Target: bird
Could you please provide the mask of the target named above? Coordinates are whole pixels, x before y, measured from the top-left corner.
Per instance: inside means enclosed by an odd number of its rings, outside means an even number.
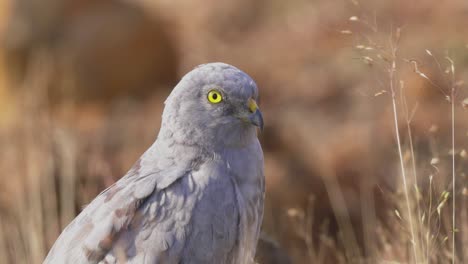
[[[170,93],[165,102],[160,129],[156,139],[124,176],[99,194],[61,233],[43,263],[173,263],[192,264],[205,263],[248,264],[253,263],[262,222],[265,191],[264,162],[263,152],[258,136],[264,125],[262,113],[257,103],[259,95],[257,85],[251,77],[234,66],[219,62],[198,65],[183,77]]]

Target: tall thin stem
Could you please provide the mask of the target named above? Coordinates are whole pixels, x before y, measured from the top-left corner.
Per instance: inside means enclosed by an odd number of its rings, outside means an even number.
[[[399,130],[398,127],[398,114],[396,100],[396,94],[394,85],[394,81],[396,68],[396,56],[397,48],[393,46],[393,38],[391,39],[392,61],[391,69],[389,70],[390,84],[390,88],[392,96],[392,102],[394,121],[395,133],[397,141],[398,150],[403,183],[406,202],[410,227],[411,237],[411,242],[413,249],[414,259],[415,263],[418,263],[417,256],[416,243],[413,225],[413,221],[412,216],[407,184],[406,175],[402,150]]]
[[[455,68],[453,60],[447,56],[446,59],[450,62],[451,84],[451,93],[450,97],[451,109],[451,125],[452,153],[452,264],[455,264],[456,260],[456,247],[455,243],[456,221],[456,212],[455,214],[456,206],[456,194],[455,196],[456,189],[456,185],[455,162],[455,154],[456,156],[455,149],[455,93],[456,89],[455,82]]]
[[[455,264],[456,253],[455,248],[455,243],[456,219],[455,215],[456,201],[455,193],[456,189],[455,164],[455,110],[454,112],[455,105],[454,100],[455,102],[454,94],[455,96],[455,87],[452,87],[451,92],[451,124],[452,136],[451,134],[452,140],[452,201],[453,199],[452,213],[452,263]]]

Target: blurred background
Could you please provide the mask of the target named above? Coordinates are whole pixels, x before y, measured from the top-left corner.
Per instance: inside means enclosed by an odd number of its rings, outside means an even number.
[[[220,61],[235,65],[253,77],[259,86],[266,127],[260,135],[265,154],[267,188],[263,232],[257,255],[258,263],[452,263],[468,263],[467,144],[468,135],[467,88],[463,81],[468,81],[468,2],[464,0],[435,1],[305,0],[282,1],[216,0],[193,1],[145,0],[0,0],[0,249],[1,263],[41,263],[60,231],[102,190],[120,178],[156,138],[164,100],[181,77],[198,64]],[[456,163],[454,185],[451,164],[453,156]],[[455,117],[452,129],[451,103]],[[395,119],[401,143],[396,138]],[[452,150],[452,131],[456,146]],[[457,204],[453,215],[453,196]]]

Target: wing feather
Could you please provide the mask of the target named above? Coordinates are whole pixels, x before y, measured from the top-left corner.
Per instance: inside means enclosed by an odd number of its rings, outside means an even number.
[[[159,200],[154,202],[155,210],[163,216],[162,208],[156,208],[167,202],[165,189],[189,172],[193,163],[192,159],[174,161],[169,159],[161,160],[154,160],[155,153],[150,148],[134,165],[130,171],[122,178],[99,194],[64,230],[55,243],[44,262],[45,263],[100,263],[112,249],[120,236],[133,228],[132,224],[138,223],[142,215],[142,206],[153,197]],[[162,248],[166,247],[173,242],[168,235]],[[157,165],[162,163],[169,166],[162,169]],[[169,224],[162,221],[162,224]]]

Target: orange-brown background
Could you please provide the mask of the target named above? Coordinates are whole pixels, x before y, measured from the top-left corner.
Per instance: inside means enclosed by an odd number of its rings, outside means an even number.
[[[407,170],[413,209],[419,204],[429,213],[429,193],[438,198],[443,190],[451,191],[450,156],[450,104],[446,98],[453,83],[446,71],[448,55],[455,61],[456,80],[468,80],[468,2],[464,0],[436,1],[378,1],[272,0],[206,1],[31,0],[3,0],[0,5],[0,254],[6,263],[40,263],[59,232],[99,191],[119,179],[155,138],[159,127],[163,101],[181,76],[198,64],[215,61],[233,64],[251,75],[259,85],[266,126],[260,137],[264,148],[267,184],[264,236],[259,253],[261,263],[311,263],[410,261],[412,257],[394,127],[387,59],[391,35],[401,28],[398,50],[396,84],[398,112],[404,159]],[[466,158],[468,115],[462,104],[468,87],[459,81],[455,103],[455,121],[457,164],[457,248],[459,261],[468,261],[467,253],[462,251],[468,244],[466,193]],[[422,221],[421,228],[434,235],[429,259],[438,263],[449,261],[451,249],[450,215],[451,206],[443,206],[435,226]],[[419,188],[422,196],[418,198],[414,191],[410,145],[402,98],[406,98],[409,114],[415,109],[411,127]],[[413,58],[435,86],[414,72]],[[431,174],[435,182],[428,188]],[[374,49],[363,50],[360,45]],[[399,79],[405,83],[401,90]]]

